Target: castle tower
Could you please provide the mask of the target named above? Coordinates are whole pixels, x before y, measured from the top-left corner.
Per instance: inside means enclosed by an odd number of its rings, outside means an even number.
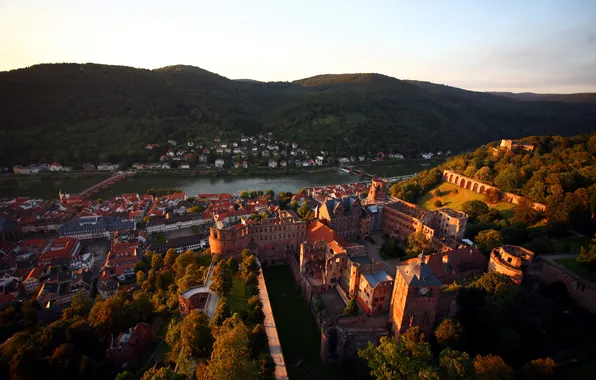
[[[437,306],[440,295],[441,283],[424,260],[424,256],[421,254],[417,262],[402,266],[398,266],[394,286],[390,309],[390,320],[394,333],[397,338],[411,327],[418,325],[427,337],[431,334],[434,323]]]
[[[368,196],[368,203],[371,204],[384,202],[386,199],[386,180],[378,178],[373,178],[372,181]]]

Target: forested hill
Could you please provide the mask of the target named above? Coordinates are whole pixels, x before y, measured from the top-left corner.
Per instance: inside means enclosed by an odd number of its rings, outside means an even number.
[[[47,64],[0,73],[0,165],[7,165],[60,161],[64,164],[105,161],[126,163],[145,162],[151,157],[144,147],[146,143],[163,143],[169,139],[180,141],[210,141],[216,133],[224,139],[237,137],[242,133],[274,132],[277,138],[294,141],[314,151],[325,150],[338,155],[374,154],[379,151],[413,154],[425,151],[463,150],[503,137],[511,138],[540,134],[576,134],[592,131],[596,125],[596,108],[593,103],[526,101],[421,82],[404,81],[378,74],[321,75],[293,82],[262,82],[247,80],[231,80],[196,67],[178,65],[155,70],[91,64]]]

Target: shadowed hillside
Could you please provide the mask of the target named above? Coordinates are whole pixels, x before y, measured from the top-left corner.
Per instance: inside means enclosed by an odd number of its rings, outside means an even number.
[[[342,155],[373,154],[380,150],[413,154],[423,151],[462,150],[499,138],[541,134],[576,134],[592,131],[596,123],[596,108],[582,103],[523,101],[423,82],[404,81],[378,74],[321,75],[292,82],[262,82],[247,80],[232,80],[196,67],[179,65],[153,70],[93,64],[48,64],[0,73],[0,164],[7,165],[59,161],[65,164],[105,161],[129,163],[156,159],[144,149],[144,144],[174,139],[180,141],[210,141],[216,133],[225,139],[269,130],[285,140],[294,140],[316,152],[323,150]]]

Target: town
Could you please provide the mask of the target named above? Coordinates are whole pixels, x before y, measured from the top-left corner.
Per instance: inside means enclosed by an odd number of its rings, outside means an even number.
[[[338,164],[346,165],[360,163],[372,160],[396,160],[405,158],[403,154],[395,152],[377,152],[374,156],[364,155],[335,157],[326,151],[312,152],[302,148],[295,142],[287,142],[276,138],[271,133],[254,136],[248,136],[242,135],[238,138],[223,139],[216,135],[211,142],[201,142],[189,141],[181,143],[174,140],[168,140],[161,143],[147,143],[144,147],[148,155],[149,162],[136,162],[128,164],[104,162],[96,163],[78,163],[73,166],[63,165],[59,162],[22,165],[16,165],[11,170],[14,174],[25,175],[55,172],[70,172],[74,170],[95,171],[114,171],[127,169],[144,170],[197,169],[248,169],[249,166],[275,168],[298,167],[313,167]],[[449,156],[452,152],[448,150],[434,153],[425,152],[413,156],[418,158],[427,159]]]
[[[439,332],[465,309],[460,297],[479,281],[499,282],[504,287],[546,287],[561,283],[569,297],[588,313],[596,313],[596,288],[588,279],[574,275],[551,259],[519,245],[496,242],[487,246],[482,233],[472,240],[465,233],[484,202],[469,201],[462,207],[450,208],[442,188],[449,185],[451,196],[484,196],[489,205],[540,215],[548,211],[547,206],[512,193],[449,168],[439,172],[439,186],[432,190],[433,210],[397,197],[411,179],[391,183],[382,178],[374,178],[368,183],[341,184],[301,189],[297,194],[249,189],[238,194],[188,194],[172,189],[152,189],[146,194],[123,194],[102,200],[62,193],[54,201],[25,198],[3,199],[0,203],[0,308],[6,314],[31,302],[36,303],[38,323],[50,324],[84,304],[95,307],[121,298],[135,300],[148,295],[155,314],[129,320],[135,323],[106,325],[111,331],[103,357],[112,373],[167,364],[165,354],[157,354],[167,338],[159,331],[175,329],[201,314],[213,323],[232,311],[240,312],[249,323],[272,325],[266,332],[268,363],[260,373],[284,379],[295,369],[283,352],[275,325],[284,323],[274,299],[277,288],[268,283],[267,271],[279,271],[294,284],[319,333],[319,360],[325,365],[349,366],[356,358],[371,355],[371,343],[386,342],[383,337],[406,339],[414,329],[425,336],[443,339]],[[507,140],[484,149],[495,157],[523,154],[534,149]],[[177,369],[185,360],[195,364],[202,354],[185,353],[185,348],[171,347]],[[257,301],[260,318],[231,301],[238,297]],[[242,274],[231,275],[235,264]],[[227,286],[222,278],[232,276]],[[298,370],[308,373],[313,370],[306,367]]]

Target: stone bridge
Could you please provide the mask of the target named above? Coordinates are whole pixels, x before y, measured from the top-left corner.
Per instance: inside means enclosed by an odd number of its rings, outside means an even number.
[[[105,180],[88,188],[79,193],[78,195],[84,198],[89,196],[94,193],[106,188],[119,181],[136,174],[135,172],[120,172],[112,174],[114,175]]]
[[[485,192],[489,189],[494,189],[498,191],[499,189],[495,187],[476,180],[470,178],[459,174],[457,172],[449,170],[444,170],[443,175],[443,179],[447,182],[452,183],[458,186],[472,191],[481,194]]]

